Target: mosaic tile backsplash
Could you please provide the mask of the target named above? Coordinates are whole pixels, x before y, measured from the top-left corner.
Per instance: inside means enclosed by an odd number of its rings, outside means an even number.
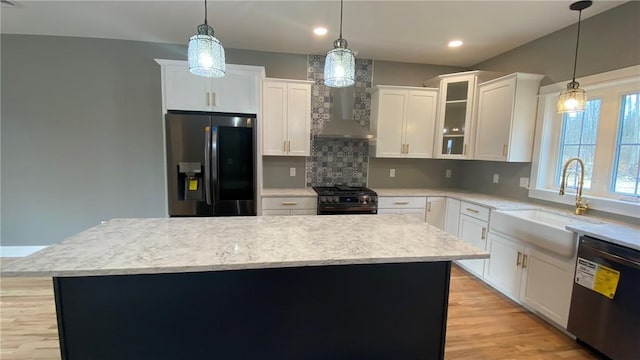
[[[307,186],[328,186],[336,184],[345,184],[355,186],[365,186],[367,182],[369,144],[368,140],[315,138],[315,137],[330,119],[331,107],[331,91],[329,87],[325,86],[323,76],[325,55],[308,55],[307,79],[313,81],[311,103],[311,130],[312,134],[311,155],[307,160],[306,167],[306,180]],[[369,128],[370,119],[373,64],[373,60],[361,59],[356,59],[354,106],[354,120],[358,121],[364,127]]]

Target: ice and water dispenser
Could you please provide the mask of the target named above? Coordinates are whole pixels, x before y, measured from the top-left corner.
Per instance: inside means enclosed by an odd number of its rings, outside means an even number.
[[[178,198],[180,200],[191,200],[204,201],[204,193],[203,188],[204,184],[203,179],[202,164],[199,162],[178,162],[178,189],[179,193]]]

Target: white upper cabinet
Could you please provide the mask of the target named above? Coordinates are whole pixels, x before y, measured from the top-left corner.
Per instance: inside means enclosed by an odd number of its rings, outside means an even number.
[[[544,76],[536,74],[516,73],[489,81],[478,85],[478,103],[476,129],[474,159],[494,161],[521,162],[528,162],[532,161],[532,155],[536,116],[537,98],[540,82]]]
[[[472,159],[474,124],[474,108],[477,84],[481,81],[497,77],[497,73],[484,71],[469,71],[458,73],[442,75],[432,81],[439,81],[440,95],[438,106],[435,147],[436,158],[465,159]]]
[[[255,114],[259,113],[259,96],[260,82],[264,75],[264,67],[227,64],[225,77],[219,78],[211,78],[194,75],[189,72],[187,62],[174,60],[156,60],[162,67],[162,81],[164,110],[181,110],[225,112]]]
[[[372,99],[372,113],[371,130],[376,133],[376,137],[371,143],[371,154],[376,157],[399,158],[432,158],[438,89],[413,87],[384,86],[378,85]]]
[[[263,122],[264,126],[263,155],[300,156],[310,156],[311,100],[311,81],[307,81],[276,79],[265,79],[263,83]]]

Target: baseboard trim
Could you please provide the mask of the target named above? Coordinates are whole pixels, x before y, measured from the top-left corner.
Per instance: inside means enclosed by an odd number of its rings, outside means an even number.
[[[48,246],[0,246],[0,257],[24,257],[32,254],[47,247]]]

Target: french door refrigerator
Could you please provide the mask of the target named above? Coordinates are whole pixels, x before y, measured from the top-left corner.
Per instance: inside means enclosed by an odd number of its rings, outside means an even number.
[[[256,116],[252,114],[241,114],[173,111],[169,111],[166,116],[167,175],[169,216],[175,217],[184,216],[256,216]]]

